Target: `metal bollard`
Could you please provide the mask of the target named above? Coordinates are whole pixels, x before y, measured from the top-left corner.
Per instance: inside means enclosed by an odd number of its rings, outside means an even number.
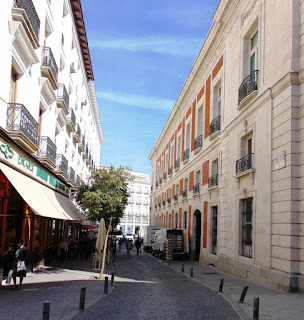
[[[104,293],[107,294],[108,294],[108,277],[105,277],[104,288]]]
[[[113,288],[114,282],[114,273],[112,270],[111,279],[111,285]]]
[[[259,298],[254,298],[253,313],[253,320],[258,320],[259,316]]]
[[[81,310],[85,309],[85,301],[86,287],[82,287],[80,292],[80,296],[79,309],[83,309]]]
[[[184,264],[182,264],[182,270],[181,268],[183,274],[184,272]]]
[[[0,286],[2,286],[3,276],[3,270],[1,267],[0,272]]]
[[[222,292],[223,289],[224,279],[221,279],[220,282],[219,288],[219,292]]]
[[[193,277],[193,267],[191,267],[190,276]]]
[[[42,319],[45,320],[49,320],[50,314],[50,303],[51,302],[47,301],[43,303],[43,315]]]
[[[244,286],[242,293],[239,300],[239,303],[243,303],[245,297],[248,289],[248,286]]]

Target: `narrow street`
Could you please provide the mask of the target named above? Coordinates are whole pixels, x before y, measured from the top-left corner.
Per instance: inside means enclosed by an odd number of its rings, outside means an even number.
[[[125,249],[117,250],[116,267],[116,276],[115,287],[111,295],[101,301],[91,308],[85,311],[74,319],[117,319],[121,320],[134,319],[223,319],[227,320],[232,319],[240,319],[226,300],[211,290],[167,266],[167,264],[148,254],[143,253],[137,256],[135,252],[131,252],[128,256]]]

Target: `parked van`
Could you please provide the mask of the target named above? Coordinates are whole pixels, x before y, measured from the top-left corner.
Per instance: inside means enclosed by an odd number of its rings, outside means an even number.
[[[152,252],[152,245],[154,241],[155,237],[155,233],[160,230],[164,228],[165,227],[159,226],[148,226],[144,227],[144,235],[143,248],[145,252]]]
[[[152,246],[152,255],[158,254],[160,258],[164,258],[168,252],[172,254],[172,258],[178,256],[182,256],[185,254],[184,245],[184,230],[175,228],[169,228],[156,231],[153,245]]]

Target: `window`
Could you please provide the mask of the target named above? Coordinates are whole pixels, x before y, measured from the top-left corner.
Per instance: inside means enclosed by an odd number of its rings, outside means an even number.
[[[178,139],[177,154],[177,160],[180,160],[181,158],[181,136],[179,136]]]
[[[211,208],[212,216],[212,248],[211,253],[216,255],[217,253],[217,234],[218,216],[218,206],[215,206]]]
[[[175,228],[178,228],[178,213],[175,213]]]
[[[184,214],[184,226],[183,224],[184,229],[187,229],[187,211],[185,211]]]
[[[172,224],[172,218],[170,213],[169,215],[168,224],[168,228],[171,228]]]
[[[174,165],[174,145],[171,146],[171,150],[170,157],[171,157],[170,162],[170,167],[173,167]]]
[[[250,258],[252,257],[252,202],[253,198],[249,198],[247,199],[241,200],[241,208],[242,212],[241,216],[242,224],[242,242],[241,255]]]
[[[191,123],[189,123],[186,128],[186,149],[190,149],[191,133]]]
[[[258,34],[258,29],[251,38],[250,41],[249,61],[249,74],[251,74],[256,70],[257,70],[258,63],[257,59],[258,49],[258,39],[259,35]]]
[[[201,148],[202,147],[203,139],[203,130],[204,126],[203,121],[203,105],[202,105],[198,108],[197,115],[197,129],[196,138],[194,144],[194,150],[197,150]]]

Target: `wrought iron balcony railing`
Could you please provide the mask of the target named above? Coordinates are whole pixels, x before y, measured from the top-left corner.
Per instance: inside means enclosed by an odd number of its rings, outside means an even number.
[[[172,165],[169,169],[169,175],[172,175],[173,171],[173,167]]]
[[[80,187],[80,178],[77,174],[76,176],[76,186],[79,187]]]
[[[180,168],[180,159],[177,159],[175,162],[175,166],[176,170],[178,168]]]
[[[14,0],[14,7],[24,9],[24,11],[25,11],[32,28],[38,40],[39,40],[40,22],[39,18],[34,5],[31,0]]]
[[[156,183],[156,188],[158,188],[159,184],[157,180]]]
[[[56,171],[60,171],[67,175],[68,169],[68,162],[66,158],[62,154],[58,154],[56,157]]]
[[[195,140],[194,145],[194,150],[198,150],[197,149],[202,147],[203,136],[202,135],[198,136]]]
[[[74,131],[76,127],[76,117],[74,112],[72,108],[69,108],[69,112],[67,116],[67,119],[69,123],[73,128]]]
[[[182,193],[182,197],[183,199],[187,198],[187,189],[185,189]]]
[[[157,209],[157,204],[155,204],[155,209]]]
[[[161,203],[158,204],[159,208],[161,207]]]
[[[174,201],[177,202],[178,200],[178,194],[175,194],[174,197]]]
[[[164,173],[163,178],[165,180],[167,180],[167,173]]]
[[[210,124],[209,129],[210,127],[209,131],[209,134],[210,136],[214,133],[221,130],[221,116],[219,116],[213,120]]]
[[[190,149],[186,149],[184,152],[183,159],[184,162],[189,160],[190,154]]]
[[[85,149],[87,156],[89,154],[88,147],[88,145],[86,145]]]
[[[162,182],[162,178],[159,179],[159,183],[161,186]]]
[[[171,202],[171,198],[168,198],[168,203],[170,206]]]
[[[208,188],[210,188],[214,187],[218,185],[218,174],[216,174],[208,178]]]
[[[68,176],[70,181],[74,184],[75,184],[75,172],[73,168],[69,166],[68,169]]]
[[[69,107],[69,97],[68,93],[64,84],[60,83],[58,85],[58,90],[57,99],[63,101],[65,105],[66,113],[67,114]]]
[[[56,151],[57,149],[55,145],[48,136],[40,136],[39,139],[39,145],[38,156],[47,158],[53,162],[55,165],[56,161]]]
[[[253,158],[254,154],[252,153],[250,154],[249,154],[236,161],[236,173],[237,175],[248,170],[253,168]]]
[[[193,194],[199,194],[200,192],[200,183],[198,183],[194,185],[193,188]]]
[[[166,201],[164,200],[163,202],[163,206],[165,206],[166,205]]]
[[[21,133],[37,147],[38,147],[38,124],[27,109],[25,108],[23,104],[13,103],[8,103],[7,110],[7,130],[10,131],[17,132]]]
[[[52,52],[51,48],[47,47],[42,47],[42,66],[47,67],[49,67],[56,82],[57,84],[58,76],[58,68]]]
[[[249,75],[249,76],[244,79],[238,90],[238,104],[240,104],[242,100],[252,93],[258,89],[258,70],[256,70]]]

